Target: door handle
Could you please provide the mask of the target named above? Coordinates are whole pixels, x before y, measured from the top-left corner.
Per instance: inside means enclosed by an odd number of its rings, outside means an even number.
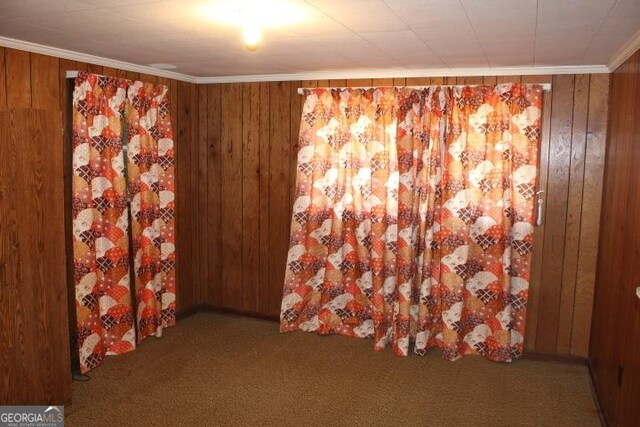
[[[543,192],[544,194],[544,190],[540,190],[535,193],[536,195],[536,218],[535,225],[540,227],[543,223],[543,212],[544,200],[542,197]]]

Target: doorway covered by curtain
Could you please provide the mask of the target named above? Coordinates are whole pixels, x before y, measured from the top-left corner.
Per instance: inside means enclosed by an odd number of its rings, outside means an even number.
[[[161,336],[162,329],[175,323],[174,158],[168,91],[166,86],[80,72],[75,80],[73,95],[72,152],[72,216],[73,266],[75,287],[78,342],[81,372],[86,372],[100,364],[105,355],[125,353],[134,349],[139,342],[149,335]]]
[[[503,84],[495,86],[457,87],[345,89],[308,89],[302,115],[297,171],[297,181],[281,313],[281,331],[301,330],[373,338],[375,350],[391,346],[398,355],[407,355],[413,342],[413,352],[424,354],[432,347],[440,348],[445,359],[453,360],[465,354],[480,354],[494,361],[510,361],[522,354],[530,271],[542,99],[542,88],[538,85]]]

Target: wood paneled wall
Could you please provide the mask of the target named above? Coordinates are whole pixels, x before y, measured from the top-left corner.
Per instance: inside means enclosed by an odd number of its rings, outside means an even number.
[[[23,209],[15,218],[21,254],[32,253],[29,265],[13,251],[3,251],[0,261],[3,282],[0,291],[0,319],[3,325],[0,331],[0,345],[2,357],[8,357],[14,352],[32,353],[31,357],[38,357],[37,349],[47,346],[51,360],[39,358],[40,364],[30,366],[31,358],[22,359],[36,381],[20,383],[19,368],[8,373],[2,360],[0,387],[10,383],[32,388],[35,396],[43,390],[52,390],[47,399],[32,403],[62,403],[70,400],[69,345],[67,341],[53,339],[38,332],[41,324],[55,324],[67,337],[67,298],[51,300],[56,302],[45,309],[23,310],[6,297],[5,289],[15,285],[15,278],[4,274],[10,266],[20,264],[29,267],[27,276],[22,277],[18,291],[21,295],[37,297],[34,304],[50,292],[59,292],[58,286],[67,286],[40,280],[28,280],[34,274],[45,274],[53,266],[64,268],[65,261],[59,244],[53,257],[41,256],[42,247],[23,233],[33,225],[50,217],[46,229],[34,228],[55,237],[64,232],[64,223],[54,220],[63,216],[62,194],[53,193],[49,196],[43,192],[53,183],[62,185],[65,172],[62,165],[52,161],[63,157],[64,143],[60,136],[61,125],[56,124],[55,135],[46,140],[40,153],[36,147],[26,147],[19,168],[3,153],[0,163],[2,184],[26,182],[38,191],[19,192],[17,201],[27,206],[38,197],[57,197],[61,199],[47,199],[36,209]],[[197,127],[197,107],[196,86],[192,84],[73,61],[7,48],[0,47],[0,110],[41,110],[56,116],[58,124],[60,113],[65,117],[68,111],[66,70],[87,70],[95,73],[163,83],[170,86],[177,161],[177,205],[178,311],[188,311],[198,304],[199,298],[194,280],[197,264],[191,263],[196,251],[191,248],[198,243],[195,223],[189,219],[197,217],[197,197],[191,198],[191,189],[197,187],[197,151],[191,148],[196,147]],[[0,213],[2,239],[11,230],[5,229],[4,219],[11,217],[1,208]],[[20,399],[25,395],[17,392],[7,397],[20,400],[6,401],[3,393],[1,403],[28,403]],[[0,195],[0,205],[10,199],[4,191]],[[57,364],[44,368],[41,363],[55,362]],[[66,360],[66,366],[58,366],[61,360]],[[14,175],[4,175],[9,168]],[[48,153],[54,153],[49,157],[42,157]],[[0,143],[8,144],[4,138]]]
[[[609,75],[558,75],[554,76],[505,76],[495,77],[377,79],[219,84],[198,86],[199,124],[198,152],[199,162],[197,195],[200,200],[197,221],[199,248],[197,282],[201,284],[201,302],[206,305],[274,317],[278,316],[288,247],[292,201],[294,192],[298,133],[303,97],[297,94],[297,87],[416,85],[441,84],[492,84],[504,82],[552,83],[553,91],[546,95],[540,185],[546,193],[545,224],[535,231],[535,251],[526,340],[528,351],[585,356],[588,348],[600,211],[601,179],[603,172]]]
[[[42,404],[46,402],[61,404],[70,399],[71,391],[68,326],[67,319],[67,294],[64,252],[59,249],[65,245],[63,203],[63,179],[52,179],[61,170],[63,161],[61,147],[61,118],[58,111],[46,110],[12,109],[0,111],[0,396],[0,405],[15,404]]]
[[[638,426],[638,398],[640,394],[640,299],[635,296],[636,289],[640,284],[640,180],[637,169],[640,164],[640,51],[638,51],[613,73],[610,98],[611,110],[606,156],[606,167],[597,276],[590,350],[594,382],[604,415],[610,426]]]

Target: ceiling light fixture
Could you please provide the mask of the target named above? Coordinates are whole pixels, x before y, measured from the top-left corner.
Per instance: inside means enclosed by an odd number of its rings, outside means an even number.
[[[250,51],[255,51],[257,48],[262,38],[262,34],[260,29],[256,26],[247,26],[243,31],[243,42],[246,49]]]
[[[217,22],[242,28],[243,41],[245,48],[252,51],[256,50],[262,38],[262,29],[278,28],[299,23],[305,20],[306,14],[302,6],[287,0],[219,0],[208,6],[203,10],[204,14]]]

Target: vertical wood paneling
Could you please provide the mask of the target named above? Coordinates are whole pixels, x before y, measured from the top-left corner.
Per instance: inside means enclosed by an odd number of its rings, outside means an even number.
[[[174,131],[174,135],[178,136],[177,135],[177,125],[179,117],[178,110],[178,84],[179,82],[175,80],[171,80],[170,85],[170,97],[171,107],[172,127]]]
[[[193,259],[197,254],[192,252],[193,240],[198,238],[190,233],[191,225],[195,220],[197,212],[193,207],[193,194],[198,192],[191,191],[191,172],[194,168],[191,162],[192,158],[191,154],[193,147],[190,140],[191,136],[191,126],[190,115],[194,113],[191,98],[191,84],[184,82],[178,82],[177,89],[176,153],[176,170],[181,171],[176,178],[177,191],[176,196],[176,222],[178,275],[177,300],[178,309],[189,307],[194,304],[194,290]]]
[[[94,64],[88,64],[87,69],[88,72],[95,74],[99,74],[99,75],[103,74],[103,66],[101,66]]]
[[[140,80],[140,73],[128,71],[125,71],[124,73],[124,77],[128,79],[133,81]]]
[[[67,81],[66,72],[72,70],[76,70],[77,66],[77,62],[65,59],[59,59],[58,62],[59,65],[58,76],[60,92],[60,107],[65,118],[71,107],[71,101],[67,95]]]
[[[372,84],[372,79],[349,79],[347,80],[346,81],[345,86],[350,87],[370,87]]]
[[[0,109],[5,108],[7,105],[6,83],[6,79],[5,52],[5,48],[0,46]]]
[[[243,240],[242,219],[242,169],[243,165],[242,152],[242,121],[243,117],[242,84],[223,84],[222,92],[221,142],[222,146],[223,160],[221,170],[223,183],[222,188],[222,224],[221,237],[224,245],[222,278],[223,288],[222,302],[225,306],[233,308],[241,308],[242,298],[242,276],[243,272],[242,253]]]
[[[297,87],[309,87],[311,83],[308,81],[303,81],[301,82],[292,82],[290,88],[290,108],[289,121],[290,137],[289,174],[289,206],[293,205],[295,199],[296,177],[298,145],[303,96],[299,95],[297,92]],[[371,81],[369,78],[368,84],[370,87]]]
[[[637,408],[638,396],[635,392],[640,389],[640,354],[637,343],[640,337],[640,295],[636,296],[636,288],[640,289],[640,228],[639,221],[629,220],[640,218],[640,179],[638,179],[637,170],[632,170],[629,177],[630,181],[625,206],[628,225],[625,236],[621,278],[618,284],[620,288],[620,298],[617,306],[618,312],[617,338],[612,344],[620,352],[615,359],[622,373],[618,377],[619,389],[614,408],[618,425],[632,425],[638,421],[638,412]],[[632,117],[636,120],[628,120],[626,124],[625,138],[631,139],[631,148],[629,157],[625,161],[637,166],[640,156],[640,146],[639,142],[640,131],[638,98],[640,100],[640,54],[636,54],[629,62],[629,78],[636,82],[629,89],[629,94],[635,104]]]
[[[12,108],[31,108],[31,84],[30,55],[28,52],[12,49],[5,49],[6,75],[6,85],[7,107]]]
[[[187,232],[191,241],[191,253],[193,257],[189,262],[189,267],[191,270],[192,280],[190,290],[193,294],[192,305],[198,305],[200,300],[200,290],[203,279],[203,271],[201,268],[200,248],[199,229],[201,221],[197,220],[202,213],[200,208],[199,187],[203,184],[199,176],[207,172],[200,169],[200,162],[198,144],[198,87],[193,84],[188,84],[189,100],[189,114],[181,117],[181,121],[188,121],[188,125],[189,133],[187,137],[187,142],[189,146],[189,152],[191,156],[191,169],[184,172],[189,174],[189,178],[191,181],[189,188],[189,193],[182,195],[189,197],[189,206],[191,214],[196,216],[193,220],[189,221],[189,226]]]
[[[631,63],[627,62],[620,67],[612,78],[611,97],[612,110],[611,115],[610,131],[606,152],[606,164],[602,207],[601,228],[593,318],[590,349],[590,353],[593,363],[594,380],[603,411],[611,424],[616,425],[616,413],[615,408],[619,391],[618,379],[620,364],[621,349],[620,342],[620,307],[622,282],[625,278],[624,257],[626,239],[631,223],[626,219],[632,217],[633,213],[628,212],[628,191],[631,174],[635,167],[630,160],[633,144],[628,123],[637,116],[636,106],[635,87],[638,83],[629,71]]]
[[[524,84],[537,84],[552,83],[553,79],[553,76],[547,75],[525,75],[520,78],[516,78],[508,77],[508,79],[514,80],[517,82]],[[497,78],[500,79],[500,77]]]
[[[497,79],[497,83],[521,83],[522,79],[527,77],[529,76],[498,76]]]
[[[36,54],[31,54],[31,77],[32,99],[32,108],[55,110],[59,108],[61,96],[60,87],[60,83],[57,72],[59,67],[58,58]]]
[[[380,87],[393,86],[393,79],[391,78],[379,78],[375,79],[372,79],[372,86],[376,87]]]
[[[207,89],[208,105],[207,130],[208,138],[206,142],[208,146],[207,160],[208,168],[208,231],[206,235],[200,237],[209,242],[208,254],[209,282],[203,285],[202,301],[218,306],[222,306],[222,261],[221,214],[222,210],[221,191],[222,186],[221,167],[222,148],[221,143],[221,85],[209,85]]]
[[[407,78],[404,83],[408,86],[423,86],[430,85],[430,78],[416,77],[412,78]]]
[[[638,51],[612,74],[611,81],[610,108],[603,189],[602,213],[600,221],[600,233],[592,327],[589,354],[591,358],[593,379],[598,398],[607,423],[612,426],[637,426],[637,397],[640,390],[640,348],[637,343],[640,336],[640,301],[634,295],[636,286],[640,286],[639,274],[640,254],[640,230],[637,219],[640,215],[640,186],[637,174],[637,166],[640,161],[640,104],[640,51]],[[601,141],[602,123],[598,117],[589,114],[588,130],[593,127],[596,133],[591,135],[587,142],[587,151],[593,150],[595,165],[601,164]],[[600,79],[591,87],[594,94],[594,112],[606,113],[606,107],[595,100],[607,92]],[[597,185],[595,173],[585,184],[585,200],[587,186]],[[586,240],[587,246],[595,242]]]
[[[345,79],[333,79],[328,81],[328,85],[331,87],[339,88],[343,88],[347,86],[347,80]]]
[[[573,103],[574,75],[561,75],[554,77],[553,86],[554,94],[552,102],[551,131],[551,143],[549,156],[548,179],[546,202],[545,245],[542,261],[543,269],[541,281],[539,305],[540,310],[537,328],[536,349],[546,352],[554,352],[556,347],[560,306],[560,300],[565,240],[564,242],[568,197],[567,179],[569,175]]]
[[[542,272],[544,267],[542,262],[545,245],[544,236],[547,213],[545,203],[543,211],[543,224],[534,228],[534,245],[527,317],[527,324],[525,334],[525,350],[535,350],[539,309],[539,304]],[[538,177],[537,189],[544,191],[542,196],[546,201],[548,191],[547,186],[549,156],[551,141],[551,107],[553,103],[553,90],[544,93],[541,144],[539,152],[539,167],[540,173]],[[495,79],[500,83],[514,83],[532,84],[551,83],[553,77],[546,75],[527,75],[525,76],[500,76]]]
[[[194,243],[198,245],[199,274],[198,279],[198,286],[199,294],[196,301],[203,299],[203,293],[206,293],[208,288],[205,284],[211,280],[209,276],[210,272],[209,267],[209,239],[204,236],[208,236],[209,208],[208,200],[209,186],[208,188],[209,180],[208,149],[207,145],[209,138],[208,131],[209,129],[207,120],[209,99],[207,95],[208,90],[206,86],[202,85],[197,87],[198,105],[198,136],[197,153],[197,184],[198,200],[197,237]]]
[[[158,77],[156,76],[141,73],[138,79],[143,82],[148,83],[154,83],[154,84],[158,82]]]
[[[260,107],[260,83],[244,83],[242,88],[243,92],[242,139],[242,225],[242,282],[243,288],[242,301],[239,307],[253,311],[257,311],[256,298],[257,286],[260,279],[259,269],[260,265],[259,245],[255,241],[259,239],[260,213],[260,139],[260,123],[259,119]]]
[[[291,206],[288,207],[290,182],[289,171],[290,141],[290,82],[270,83],[270,151],[269,156],[270,166],[269,186],[274,190],[270,192],[269,221],[269,248],[271,252],[269,271],[270,277],[269,290],[269,314],[279,313],[281,291],[283,284],[286,259],[288,249],[290,218]]]
[[[39,404],[48,403],[63,404],[70,400],[71,388],[67,316],[66,284],[64,254],[59,248],[64,246],[62,179],[51,179],[62,171],[62,156],[59,112],[53,111],[18,109],[0,114],[0,167],[3,171],[0,202],[1,271],[0,324],[3,353],[2,380],[3,387],[0,391],[0,404]]]
[[[568,197],[567,214],[565,228],[565,243],[563,259],[563,268],[561,286],[560,305],[556,351],[565,354],[570,353],[573,324],[573,311],[574,307],[581,228],[583,187],[585,172],[586,137],[589,100],[589,75],[575,75],[573,102],[572,131],[570,155],[570,168],[568,180]]]
[[[541,225],[534,228],[533,241],[534,243],[532,257],[531,274],[528,305],[527,308],[527,319],[524,345],[526,350],[534,350],[536,347],[536,340],[538,321],[539,305],[541,281],[543,267],[542,263],[545,245],[544,237],[545,233],[545,226],[547,215],[545,203],[542,210],[542,216],[543,220]],[[553,101],[553,92],[545,92],[543,99],[542,132],[541,137],[538,162],[539,168],[539,174],[537,180],[537,190],[542,191],[543,200],[546,199],[547,191],[549,154],[551,141],[551,109]]]
[[[481,76],[470,76],[468,77],[458,78],[457,83],[457,84],[472,85],[479,85],[483,84],[483,77]]]
[[[481,82],[485,85],[493,85],[497,84],[497,76],[486,76],[484,77],[483,78],[483,82]]]
[[[75,67],[74,71],[88,71],[88,64],[83,62],[77,61],[76,64],[76,69]],[[124,71],[120,72],[122,71],[118,70],[118,74],[122,73],[122,74],[126,73]]]
[[[257,311],[260,313],[268,313],[270,308],[269,301],[270,292],[271,268],[270,256],[272,252],[270,246],[270,208],[271,198],[270,175],[271,166],[270,159],[270,109],[266,107],[271,106],[270,93],[270,84],[262,81],[259,88],[260,93],[259,132],[259,181],[260,203],[259,210],[260,214],[259,223],[259,234],[258,239],[260,266],[259,283],[257,293]]]
[[[108,67],[103,67],[102,74],[106,76],[115,77],[117,77],[117,69]]]
[[[9,121],[9,114],[0,110],[0,261],[0,339],[3,349],[13,348],[13,351],[0,351],[0,404],[16,404],[16,399],[21,397],[23,393],[19,385],[20,379],[20,356],[17,345],[17,339],[19,323],[18,319],[22,312],[18,295],[20,284],[20,279],[17,269],[17,249],[19,245],[17,206],[14,202],[17,198],[16,193],[16,187],[12,184],[15,180],[15,168],[9,166],[17,163],[17,148],[12,142]]]
[[[599,227],[601,208],[608,110],[609,88],[609,75],[599,74],[590,76],[590,83],[585,162],[585,169],[581,213],[582,217],[581,225],[574,308],[572,323],[572,330],[571,353],[581,355],[587,354],[589,345],[589,335],[592,316],[594,291],[599,235]]]

